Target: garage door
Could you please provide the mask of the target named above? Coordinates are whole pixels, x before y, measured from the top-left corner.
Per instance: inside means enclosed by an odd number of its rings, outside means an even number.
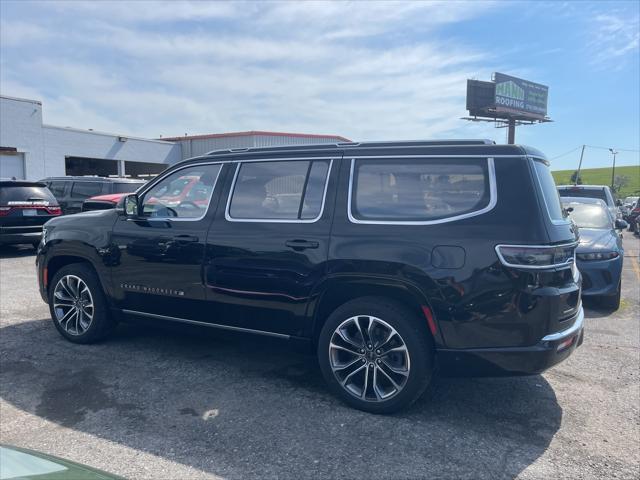
[[[24,164],[24,154],[18,153],[0,153],[0,178],[8,178],[25,179]]]

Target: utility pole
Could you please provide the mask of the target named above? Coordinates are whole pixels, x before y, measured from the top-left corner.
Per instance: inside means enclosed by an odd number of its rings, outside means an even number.
[[[615,170],[616,156],[618,152],[613,148],[609,148],[609,151],[612,153],[613,157],[613,164],[611,180],[611,188],[615,193],[614,186]]]
[[[577,173],[575,181],[575,185],[579,184],[578,183],[578,179],[580,178],[581,164],[582,166],[583,157],[585,149],[585,145],[583,143],[582,148]]]

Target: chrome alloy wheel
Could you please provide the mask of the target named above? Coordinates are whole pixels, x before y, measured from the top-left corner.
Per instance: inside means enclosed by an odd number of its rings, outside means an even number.
[[[372,316],[361,315],[350,318],[341,323],[334,331],[329,346],[329,360],[334,376],[344,389],[361,400],[376,402],[387,400],[400,392],[406,384],[410,370],[410,356],[405,342],[396,330],[383,320]]]
[[[53,298],[54,301],[53,308],[55,315],[57,321],[64,330],[71,335],[81,335],[90,327],[94,314],[94,304],[92,295],[86,283],[81,279],[74,275],[66,275],[59,280],[55,287]]]

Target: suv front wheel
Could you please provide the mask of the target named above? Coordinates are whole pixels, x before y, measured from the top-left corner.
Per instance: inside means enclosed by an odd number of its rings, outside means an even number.
[[[433,343],[428,333],[420,324],[420,318],[415,313],[398,303],[371,297],[353,300],[336,309],[327,320],[320,334],[318,345],[318,357],[323,375],[333,392],[353,407],[373,413],[391,413],[409,406],[421,395],[430,382],[433,366]]]
[[[68,265],[60,269],[53,277],[49,291],[49,304],[53,323],[61,335],[71,342],[85,344],[95,342],[104,338],[110,334],[116,325],[110,314],[98,277],[90,266],[80,263]]]

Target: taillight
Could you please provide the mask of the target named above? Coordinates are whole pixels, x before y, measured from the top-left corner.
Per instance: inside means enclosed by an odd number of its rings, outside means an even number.
[[[9,214],[13,207],[6,206],[2,206],[1,208],[0,206],[0,216],[5,216]]]
[[[496,246],[496,251],[501,262],[506,266],[518,268],[537,269],[564,267],[571,265],[574,261],[576,243],[556,246],[542,246],[500,245]]]
[[[48,206],[50,207],[46,207],[46,211],[51,215],[61,215],[62,213],[62,211],[60,207],[58,206]]]

